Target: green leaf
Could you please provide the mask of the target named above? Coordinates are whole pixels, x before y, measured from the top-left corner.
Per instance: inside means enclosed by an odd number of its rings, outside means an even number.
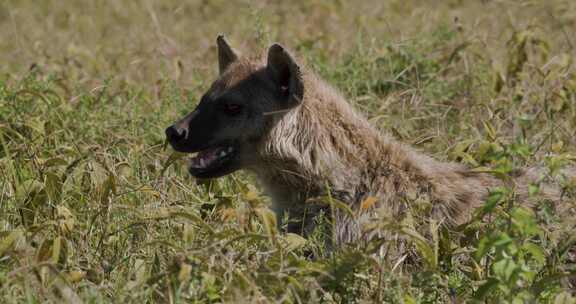
[[[23,231],[19,230],[15,230],[10,232],[7,236],[0,241],[0,256],[1,258],[4,254],[4,253],[8,251],[17,241],[19,239],[24,235]]]
[[[307,242],[307,240],[301,236],[293,233],[286,233],[286,235],[284,235],[283,240],[284,241],[286,245],[285,250],[290,252],[294,250],[299,249],[305,246]]]
[[[512,218],[513,227],[522,235],[527,237],[536,235],[541,233],[541,230],[536,221],[535,216],[533,211],[527,208],[521,207],[516,207],[511,210],[510,214]]]
[[[334,198],[330,195],[325,196],[315,197],[307,200],[307,203],[325,203],[338,210],[344,211],[346,214],[353,218],[356,216],[352,209],[351,209],[349,205],[339,200]]]
[[[478,263],[491,249],[493,249],[504,247],[509,244],[513,241],[506,233],[498,233],[500,234],[486,236],[482,237],[479,243],[474,256]]]
[[[529,184],[528,187],[528,191],[529,197],[533,197],[539,193],[540,189],[539,185],[531,184]]]
[[[276,215],[273,211],[268,208],[257,208],[255,213],[259,216],[267,234],[273,243],[276,244],[277,242],[277,220]]]
[[[505,198],[506,192],[502,189],[496,189],[493,191],[491,191],[483,207],[483,214],[487,214],[491,213],[498,204]]]
[[[48,159],[42,164],[46,167],[60,166],[64,166],[68,165],[68,162],[64,159],[59,157],[56,157]]]
[[[419,233],[415,230],[408,227],[404,227],[400,230],[402,234],[408,237],[408,238],[416,247],[416,248],[426,263],[428,267],[432,269],[436,269],[438,265],[438,257],[437,246],[433,245],[430,245],[428,241]]]
[[[190,212],[180,211],[170,211],[169,214],[170,217],[181,217],[186,219],[200,226],[203,230],[203,232],[206,232],[210,234],[210,235],[214,235],[215,233],[214,229],[199,216],[195,214]]]
[[[545,255],[544,250],[539,246],[533,243],[527,242],[529,243],[525,243],[522,247],[523,250],[531,254],[532,258],[537,261],[540,265],[544,264],[546,258]]]
[[[503,259],[498,261],[493,264],[492,263],[492,268],[496,276],[501,280],[505,281],[509,281],[513,274],[518,268],[519,267],[516,263],[512,258],[505,258]]]
[[[54,204],[58,203],[60,200],[62,189],[63,184],[61,178],[56,175],[56,174],[49,172],[45,174],[45,188],[48,196],[51,202]]]
[[[487,295],[493,291],[498,286],[500,282],[499,280],[494,278],[490,278],[483,284],[482,284],[474,294],[474,298],[478,300],[482,300],[485,299]]]
[[[403,297],[404,303],[407,304],[414,304],[418,303],[415,298],[408,294],[405,294]]]
[[[59,262],[61,254],[62,248],[62,238],[60,237],[56,237],[52,242],[52,252],[51,261],[56,264],[57,263]]]

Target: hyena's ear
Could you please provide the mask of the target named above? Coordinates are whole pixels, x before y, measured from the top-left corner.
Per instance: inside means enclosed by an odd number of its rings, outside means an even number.
[[[284,47],[279,44],[274,44],[268,49],[267,69],[274,80],[286,96],[288,104],[285,105],[288,108],[296,106],[300,104],[303,98],[304,92],[304,88],[302,72],[300,68],[292,56],[288,53]]]
[[[229,45],[224,36],[224,35],[220,34],[217,38],[218,55],[219,69],[221,75],[224,72],[230,64],[237,60],[238,58],[236,51]]]

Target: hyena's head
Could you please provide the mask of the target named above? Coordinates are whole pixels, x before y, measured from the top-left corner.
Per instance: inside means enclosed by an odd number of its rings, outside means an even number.
[[[183,118],[166,129],[166,135],[169,142],[174,149],[181,152],[198,153],[191,161],[189,170],[192,175],[199,178],[213,178],[225,175],[247,166],[254,160],[257,154],[257,147],[273,126],[275,117],[299,105],[303,99],[304,89],[302,72],[292,57],[282,46],[275,44],[269,48],[266,60],[250,60],[239,57],[222,36],[218,36],[217,40],[220,75],[204,95],[195,109]]]

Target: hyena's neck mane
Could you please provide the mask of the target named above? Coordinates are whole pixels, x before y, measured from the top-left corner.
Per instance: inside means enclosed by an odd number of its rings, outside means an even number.
[[[398,212],[405,208],[398,203],[408,198],[417,198],[423,196],[437,205],[438,211],[449,220],[459,221],[463,211],[480,203],[488,188],[496,183],[492,178],[468,173],[463,166],[440,162],[417,152],[378,131],[364,118],[353,110],[351,106],[338,93],[312,74],[305,74],[306,91],[301,106],[278,118],[272,130],[260,146],[261,165],[255,171],[273,197],[275,207],[282,210],[300,208],[294,205],[294,200],[302,202],[315,196],[325,195],[328,189],[354,208],[367,196],[376,196],[381,204],[390,205],[390,212]]]

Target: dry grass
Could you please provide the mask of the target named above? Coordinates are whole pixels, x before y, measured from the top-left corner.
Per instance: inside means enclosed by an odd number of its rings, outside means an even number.
[[[439,237],[411,247],[422,259],[419,272],[407,272],[401,261],[376,258],[360,243],[331,253],[324,251],[320,239],[280,234],[277,243],[270,233],[266,198],[260,195],[250,177],[242,173],[199,185],[186,174],[184,161],[163,146],[163,128],[190,108],[216,75],[215,36],[224,32],[235,46],[247,53],[276,41],[291,47],[379,127],[441,159],[456,160],[475,167],[488,166],[505,175],[511,168],[542,163],[553,171],[572,162],[576,151],[576,77],[574,73],[576,2],[569,0],[531,1],[289,1],[54,1],[6,0],[0,3],[0,199],[0,303],[118,302],[441,302],[458,301],[574,303],[574,257],[572,248],[575,217],[563,222],[544,203],[535,214],[514,206],[513,196],[505,189],[496,189],[484,211],[494,213],[489,224],[474,221],[456,231],[439,231]]]

